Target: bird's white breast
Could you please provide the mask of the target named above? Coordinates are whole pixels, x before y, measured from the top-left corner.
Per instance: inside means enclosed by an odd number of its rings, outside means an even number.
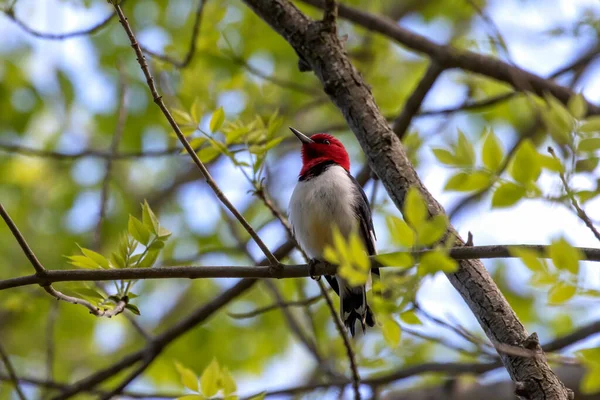
[[[326,244],[332,244],[332,225],[337,225],[343,235],[347,236],[358,223],[354,210],[356,195],[354,185],[347,173],[343,168],[337,165],[332,165],[319,175],[304,181],[299,181],[292,195],[289,206],[289,215],[296,239],[310,258],[321,258]]]

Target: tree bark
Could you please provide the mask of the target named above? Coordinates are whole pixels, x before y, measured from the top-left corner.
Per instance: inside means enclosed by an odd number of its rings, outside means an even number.
[[[278,33],[283,36],[314,72],[321,82],[325,92],[340,110],[349,126],[355,134],[368,159],[370,165],[381,180],[394,203],[401,210],[405,195],[410,187],[418,187],[428,205],[429,211],[432,215],[444,214],[444,210],[423,185],[406,155],[400,141],[390,127],[378,108],[368,86],[346,56],[344,49],[335,32],[326,29],[320,21],[312,21],[287,0],[243,0],[246,4]],[[476,317],[486,334],[492,341],[539,351],[540,357],[520,357],[501,354],[501,358],[513,381],[518,382],[519,394],[529,399],[560,400],[570,399],[572,394],[551,370],[544,357],[535,334],[529,335],[493,281],[480,260],[463,260],[456,273],[448,274],[449,280],[461,295]],[[454,228],[450,227],[448,233],[459,238]]]

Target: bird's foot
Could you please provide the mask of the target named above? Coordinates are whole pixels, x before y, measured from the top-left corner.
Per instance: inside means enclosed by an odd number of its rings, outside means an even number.
[[[313,280],[318,281],[321,279],[321,276],[316,274],[316,267],[320,262],[319,260],[315,259],[311,259],[308,263],[308,269],[309,275]]]

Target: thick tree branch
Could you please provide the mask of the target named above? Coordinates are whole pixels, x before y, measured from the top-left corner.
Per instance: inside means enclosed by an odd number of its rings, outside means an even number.
[[[410,186],[417,188],[425,200],[431,215],[443,214],[444,210],[427,190],[419,179],[400,142],[379,110],[369,89],[358,72],[347,58],[338,38],[310,20],[287,0],[243,0],[278,33],[283,36],[309,65],[321,82],[326,93],[341,111],[365,152],[371,166],[386,188],[390,196],[398,208],[402,209],[404,198]],[[471,260],[460,262],[458,271],[447,276],[473,312],[489,339],[494,343],[500,343],[512,346],[524,346],[532,339],[480,261]],[[364,13],[353,13],[369,20],[371,30],[376,28],[390,35],[397,35],[397,39],[410,39],[415,47],[428,54],[443,67],[455,67],[464,68],[508,82],[520,88],[523,80],[538,93],[549,91],[565,103],[571,95],[570,90],[499,61],[468,52],[456,52],[448,47],[437,45],[424,38],[405,31],[391,21]],[[501,353],[502,360],[513,381],[526,383],[530,391],[528,395],[531,399],[566,400],[570,398],[570,393],[552,371],[543,357],[529,358],[513,356]],[[457,232],[451,226],[447,234],[462,244]],[[339,7],[340,16],[347,16],[348,7]]]
[[[338,10],[339,16],[362,26],[367,29],[380,33],[415,51],[425,54],[444,68],[458,68],[486,76],[509,84],[518,90],[530,90],[541,97],[547,91],[565,104],[574,93],[570,89],[515,66],[494,58],[469,51],[457,49],[449,45],[442,45],[435,43],[424,37],[399,26],[395,21],[383,16],[379,16],[340,4]],[[326,0],[300,0],[303,2],[319,8],[324,8]],[[588,114],[596,114],[600,113],[600,107],[588,102]]]

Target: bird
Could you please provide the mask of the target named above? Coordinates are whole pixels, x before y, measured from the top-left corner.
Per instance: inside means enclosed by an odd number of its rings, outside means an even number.
[[[311,260],[309,266],[324,260],[324,250],[327,245],[333,246],[333,225],[337,226],[341,234],[347,238],[355,228],[359,233],[369,255],[376,255],[376,239],[369,202],[361,186],[351,174],[349,156],[343,144],[332,135],[324,133],[315,134],[309,137],[291,126],[290,129],[302,144],[301,152],[302,166],[297,182],[289,202],[288,213],[293,235],[299,245]],[[373,327],[375,323],[374,315],[367,302],[365,285],[353,287],[339,275],[333,276],[325,275],[326,280],[340,298],[340,316],[346,327],[354,338],[356,321],[360,322],[364,334],[367,326]],[[379,268],[372,268],[371,272],[379,276]]]

